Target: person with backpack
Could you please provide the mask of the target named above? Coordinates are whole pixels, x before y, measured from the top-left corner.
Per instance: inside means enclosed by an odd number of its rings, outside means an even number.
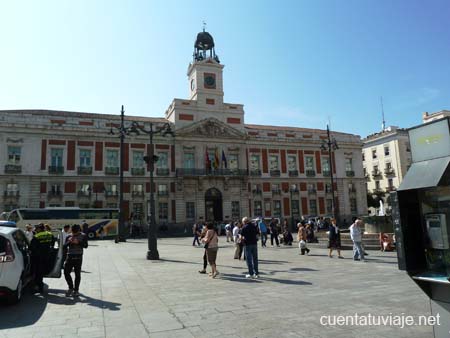
[[[83,250],[88,247],[87,235],[81,231],[81,227],[77,224],[72,225],[72,233],[68,236],[64,245],[67,249],[67,257],[65,263],[64,270],[64,274],[66,281],[68,285],[68,290],[66,293],[66,298],[71,296],[78,297],[79,295],[79,287],[81,280],[81,271],[83,254]],[[73,269],[75,273],[75,286],[74,284],[71,275]]]

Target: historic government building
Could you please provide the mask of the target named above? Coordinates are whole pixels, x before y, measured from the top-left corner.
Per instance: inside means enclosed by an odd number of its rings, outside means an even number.
[[[327,139],[326,130],[246,124],[243,104],[224,103],[223,66],[215,52],[213,39],[209,33],[203,31],[197,35],[193,60],[187,71],[189,91],[189,99],[174,99],[162,118],[126,116],[124,125],[129,126],[133,120],[148,130],[150,123],[156,128],[168,122],[174,131],[174,136],[154,136],[154,153],[159,157],[155,170],[155,180],[156,218],[159,223],[182,225],[196,220],[223,220],[236,219],[246,215],[297,219],[301,216],[328,216],[332,214],[330,168],[333,168],[336,204],[341,220],[367,213],[366,188],[361,156],[362,144],[360,136],[336,132],[330,133],[340,147],[332,153],[330,164],[328,152],[321,149],[322,142]],[[73,206],[88,207],[118,207],[120,149],[118,136],[109,132],[120,125],[120,116],[77,112],[38,110],[7,110],[0,113],[0,211],[21,207]],[[142,158],[149,152],[149,136],[131,134],[126,136],[124,150],[124,206],[126,214],[142,220],[146,220],[150,188],[149,169]]]

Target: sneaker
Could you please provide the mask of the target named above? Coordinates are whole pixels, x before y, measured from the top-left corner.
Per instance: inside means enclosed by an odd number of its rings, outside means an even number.
[[[258,279],[259,278],[258,274],[255,274],[251,277],[254,279]]]
[[[79,293],[78,290],[74,290],[72,295],[74,296],[72,297],[79,297]]]
[[[198,272],[201,274],[206,274],[206,270],[199,270]]]
[[[68,297],[72,296],[73,293],[73,289],[68,289],[70,290],[66,291],[65,296]]]
[[[338,256],[339,259],[344,259],[344,257],[342,256]]]
[[[248,279],[252,277],[250,274],[246,274],[245,277],[246,278]]]

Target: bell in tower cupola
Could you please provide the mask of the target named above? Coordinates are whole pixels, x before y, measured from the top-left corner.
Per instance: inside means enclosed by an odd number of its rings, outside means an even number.
[[[205,25],[204,23],[203,31],[198,34],[194,46],[194,61],[201,61],[205,59],[210,58],[214,59],[218,63],[220,63],[218,56],[215,53],[214,45],[214,41],[213,37],[209,33],[205,31]],[[209,55],[207,54],[209,50]]]

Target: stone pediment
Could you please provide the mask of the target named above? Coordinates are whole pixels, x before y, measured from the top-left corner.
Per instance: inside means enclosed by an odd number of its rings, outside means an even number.
[[[184,137],[188,136],[189,137],[216,138],[238,138],[242,139],[246,137],[244,133],[236,129],[231,127],[215,118],[208,118],[197,122],[190,125],[176,130],[176,135]]]

